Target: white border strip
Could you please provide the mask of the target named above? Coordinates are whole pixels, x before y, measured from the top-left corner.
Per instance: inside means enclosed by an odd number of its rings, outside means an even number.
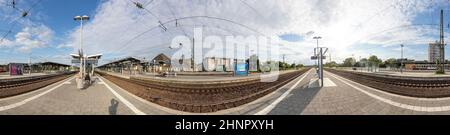
[[[146,114],[138,109],[132,104],[127,100],[124,98],[114,90],[106,83],[103,83],[121,102],[122,102],[137,115],[146,115]],[[98,78],[102,81],[100,82],[105,82],[101,79],[103,78]]]
[[[366,91],[347,82],[347,81],[352,82],[352,81],[349,80],[333,74],[334,73],[327,72],[329,75],[346,84],[363,93],[371,97],[386,103],[397,107],[410,110],[424,112],[433,112],[448,111],[450,110],[450,106],[432,107],[415,106],[401,103],[393,101],[392,100],[381,97]],[[344,81],[345,79],[346,81]]]
[[[12,104],[4,106],[2,106],[0,107],[0,111],[3,111],[18,107],[27,103],[44,95],[60,87],[66,83],[60,83],[60,84],[44,92],[40,93],[37,95],[31,97],[19,102]],[[65,79],[64,82],[72,81],[71,80],[75,78],[73,76],[72,78],[66,81]]]
[[[265,115],[267,114],[276,107],[276,105],[280,103],[283,99],[287,97],[293,89],[297,87],[297,85],[312,71],[310,70],[305,74],[304,74],[302,78],[298,81],[288,90],[284,93],[278,98],[273,102],[262,110],[254,114],[255,115]]]

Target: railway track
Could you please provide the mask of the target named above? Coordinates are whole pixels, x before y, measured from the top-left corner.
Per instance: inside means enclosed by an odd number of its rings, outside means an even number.
[[[18,95],[24,93],[30,92],[57,82],[67,78],[75,73],[76,72],[65,72],[63,73],[54,74],[48,75],[39,76],[25,77],[18,78],[4,79],[0,79],[0,98],[8,97]]]
[[[105,73],[97,72],[102,76],[127,91],[151,102],[170,108],[182,111],[200,113],[214,112],[217,111],[235,107],[248,103],[268,94],[279,88],[303,74],[310,69],[304,69],[302,70],[283,74],[279,76],[277,81],[271,82],[262,82],[259,78],[228,81],[206,82],[197,83],[193,82],[171,81],[166,81],[137,78],[133,78],[128,79],[115,76]]]
[[[338,70],[334,69],[326,69],[326,71],[333,73],[353,81],[373,88],[391,93],[407,96],[416,97],[431,98],[450,97],[450,77],[403,77],[399,76],[383,75],[366,73],[347,71]]]

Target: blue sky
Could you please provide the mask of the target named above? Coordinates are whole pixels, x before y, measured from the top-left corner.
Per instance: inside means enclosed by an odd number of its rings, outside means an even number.
[[[101,1],[99,0],[42,0],[40,11],[46,16],[48,21],[43,20],[42,22],[47,25],[54,30],[57,35],[65,34],[69,31],[75,27],[76,27],[80,24],[73,21],[73,16],[80,15],[88,15],[92,16],[95,12],[95,10]]]
[[[52,30],[55,36],[50,44],[43,48],[36,48],[31,51],[31,55],[32,61],[45,61],[47,60],[52,61],[54,55],[62,55],[70,53],[72,49],[56,48],[57,45],[63,42],[73,29],[80,25],[72,19],[77,15],[91,15],[95,14],[95,11],[101,1],[99,0],[44,0],[40,1],[36,0],[17,0],[17,7],[25,10],[30,8],[34,3],[38,3],[32,8],[29,15],[26,19],[28,19],[36,25],[41,24],[46,26]],[[17,51],[11,48],[2,48],[0,56],[1,60],[0,63],[4,63],[5,61],[20,62],[28,61],[29,57],[28,51],[26,53]],[[18,24],[13,28],[13,34],[10,34],[5,38],[10,39],[14,39],[15,32],[16,33],[28,25]],[[8,22],[0,21],[0,29],[9,30],[13,24]],[[11,16],[20,16],[21,12],[19,11],[8,11],[1,14],[7,14]],[[0,8],[13,8],[8,6],[3,3]],[[10,3],[13,0],[5,0],[4,2]],[[1,30],[0,34],[5,34]]]
[[[428,43],[438,39],[437,26],[439,19],[439,9],[445,9],[446,40],[450,42],[448,25],[450,18],[450,5],[447,0],[406,0],[402,1],[386,0],[289,0],[282,1],[272,0],[248,0],[244,3],[239,0],[222,1],[176,0],[153,1],[149,0],[133,0],[143,3],[156,17],[136,8],[130,1],[124,0],[41,0],[18,0],[17,8],[29,9],[34,3],[39,2],[30,12],[26,18],[22,18],[12,31],[0,45],[0,63],[15,62],[27,62],[30,54],[33,62],[46,61],[55,61],[69,64],[68,54],[72,53],[77,49],[79,38],[78,30],[79,24],[72,19],[76,15],[88,15],[92,17],[86,24],[85,37],[86,50],[91,54],[96,53],[104,53],[104,63],[120,57],[131,56],[150,58],[160,53],[174,53],[166,46],[175,35],[191,34],[194,26],[204,26],[205,35],[241,35],[248,36],[256,33],[235,24],[202,18],[177,21],[183,28],[179,28],[173,24],[166,24],[170,32],[163,32],[159,28],[143,34],[142,33],[159,25],[158,21],[168,21],[176,18],[203,15],[226,19],[239,23],[266,35],[278,35],[283,41],[283,49],[281,53],[288,55],[287,62],[310,64],[315,63],[309,59],[317,42],[311,38],[318,35],[324,38],[319,41],[320,46],[329,47],[333,59],[339,63],[347,57],[367,57],[370,53],[385,59],[399,56],[399,44],[405,44],[405,57],[418,60],[423,60],[427,58],[426,52]],[[0,32],[1,36],[15,23],[10,21],[19,17],[22,13],[5,4],[13,0],[0,0]],[[450,51],[446,51],[448,58]]]

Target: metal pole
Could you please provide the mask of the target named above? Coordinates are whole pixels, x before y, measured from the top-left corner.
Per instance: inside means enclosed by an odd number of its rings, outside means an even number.
[[[86,59],[84,50],[82,50],[83,56],[83,71],[85,75],[89,73],[86,72],[86,61],[87,57]],[[84,31],[83,21],[84,21],[82,17],[81,19],[81,43],[82,49],[84,47],[83,42],[83,29]]]
[[[403,72],[403,43],[401,46],[401,63],[400,70],[402,74]]]
[[[321,85],[319,86],[323,87],[323,79],[324,81],[323,76],[323,58],[322,60],[323,56],[323,52],[322,48],[320,48],[320,52],[319,67],[319,71],[320,75],[319,73],[321,81]]]
[[[195,68],[194,55],[194,51],[195,47],[194,49],[195,43],[195,38],[193,38],[192,42],[193,40],[192,49],[191,63],[192,71],[195,72]]]
[[[318,45],[319,41],[318,43],[319,39],[317,37],[316,39],[316,48],[319,49],[318,47],[319,47]],[[319,60],[317,60],[316,66],[318,67]],[[317,52],[319,51],[318,49]],[[318,56],[317,54],[316,56]]]
[[[81,16],[80,25],[81,23],[80,30],[80,49],[81,53],[80,58],[80,65],[81,79],[82,83],[84,80],[84,68],[85,70],[84,63],[85,65],[84,60],[84,52],[82,48],[83,48],[83,19]]]
[[[440,72],[444,74],[445,74],[445,51],[444,53],[445,49],[444,34],[444,19],[443,14],[444,14],[442,9],[441,8],[440,19],[440,45],[439,43],[440,51]]]
[[[31,52],[29,55],[29,75],[31,75],[32,66],[31,65]]]

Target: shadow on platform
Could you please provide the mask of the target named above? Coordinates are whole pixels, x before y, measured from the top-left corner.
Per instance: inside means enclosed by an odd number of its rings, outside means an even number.
[[[320,87],[309,87],[309,84],[305,84],[300,87],[298,87],[291,92],[288,97],[279,103],[269,114],[270,115],[300,115],[312,101],[322,88]]]
[[[112,115],[117,115],[117,110],[119,103],[117,100],[113,99],[111,99],[111,104],[108,108],[109,114]]]

